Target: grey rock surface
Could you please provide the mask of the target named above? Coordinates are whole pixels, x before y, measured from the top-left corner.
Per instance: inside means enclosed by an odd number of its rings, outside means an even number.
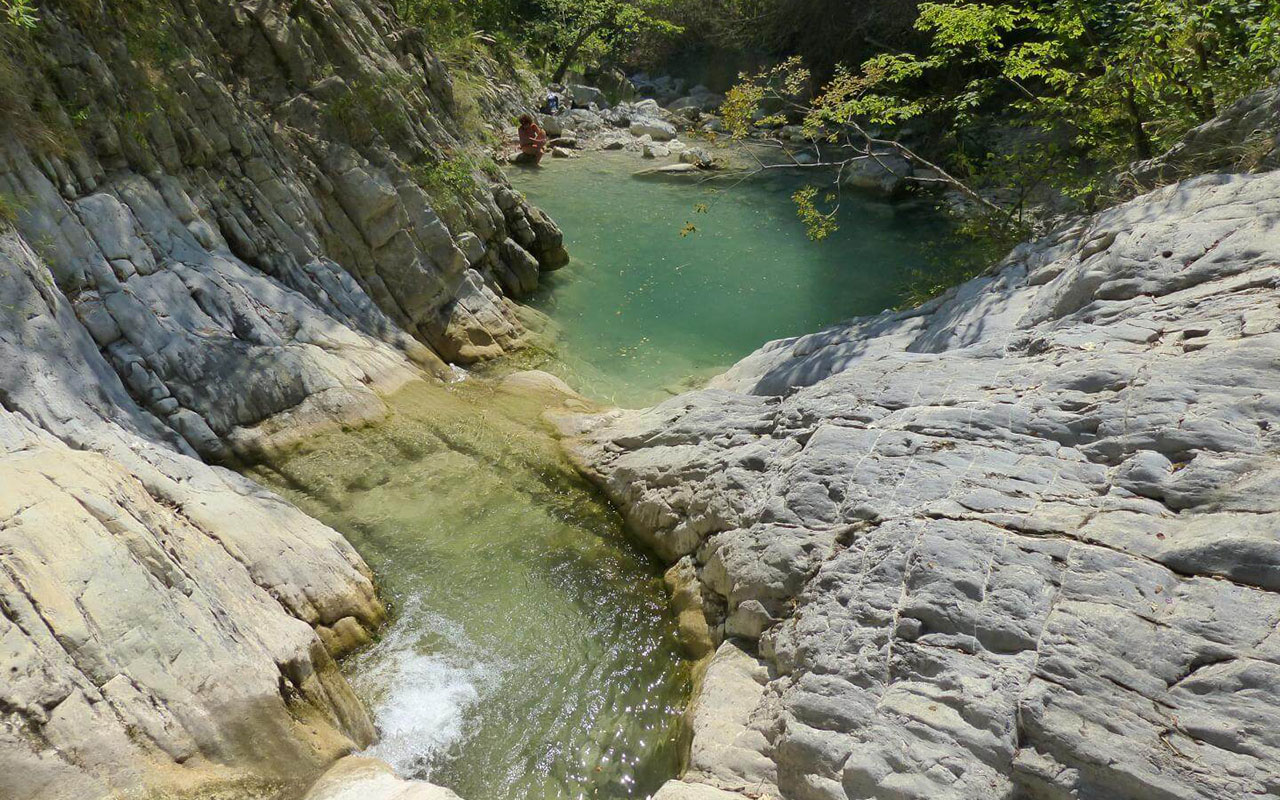
[[[48,4],[40,9],[39,46],[4,55],[25,80],[6,87],[0,122],[0,394],[0,796],[9,800],[116,797],[291,797],[338,757],[371,743],[376,732],[333,660],[367,641],[384,616],[369,569],[343,537],[240,475],[208,464],[264,460],[321,426],[365,423],[387,412],[381,396],[448,370],[444,362],[496,357],[522,346],[527,336],[508,291],[526,291],[567,259],[559,229],[502,182],[477,170],[442,191],[438,175],[464,154],[465,111],[420,31],[400,28],[386,3],[351,0],[299,4],[197,1],[138,4]],[[495,75],[475,99],[482,113],[507,114],[517,104]]]
[[[466,167],[466,133],[478,112],[456,100],[452,79],[415,29],[403,29],[386,5],[365,0],[332,0],[292,8],[278,3],[160,2],[144,20],[130,7],[87,4],[42,15],[41,45],[15,66],[30,77],[14,103],[31,105],[8,122],[33,132],[6,140],[0,151],[0,191],[18,207],[17,227],[53,266],[59,288],[71,295],[85,294],[99,334],[108,338],[137,304],[120,299],[121,286],[138,293],[142,304],[184,292],[209,315],[252,316],[228,280],[273,281],[308,300],[344,325],[399,349],[420,363],[471,359],[474,351],[511,350],[524,341],[507,335],[511,314],[499,279],[508,254],[499,245],[512,237],[536,257],[563,249],[555,224],[529,225],[536,213],[522,201],[500,208],[492,195],[493,177],[473,168],[468,180],[453,178],[443,190],[437,175]],[[498,96],[503,75],[491,74],[475,103],[494,114],[507,113],[515,101]],[[495,255],[480,266],[469,264],[463,239],[474,235]],[[470,265],[492,289],[482,312],[468,284]],[[256,344],[263,326],[246,319],[236,338]],[[527,240],[514,234],[521,225],[533,229]],[[500,320],[498,330],[483,329],[483,320]]]
[[[333,660],[364,640],[384,617],[368,567],[340,535],[237,474],[196,459],[196,428],[212,437],[202,417],[187,409],[189,428],[137,400],[36,254],[15,233],[0,234],[0,664],[0,708],[0,795],[10,799],[193,795],[228,785],[264,796],[311,775],[333,759],[374,740],[373,726]],[[345,367],[349,371],[379,351],[372,341],[330,322],[353,347]],[[346,414],[381,401],[370,395],[346,398]],[[329,363],[315,357],[314,370]],[[408,361],[395,368],[409,374]]]
[[[1280,87],[1271,87],[1246,96],[1222,111],[1219,115],[1192,130],[1170,150],[1150,160],[1134,164],[1122,179],[1123,184],[1143,189],[1201,173],[1230,171],[1259,172],[1280,168]]]
[[[629,526],[665,558],[697,571],[708,627],[759,652],[769,676],[734,738],[732,757],[708,756],[686,779],[731,789],[759,783],[771,764],[780,796],[802,800],[1001,798],[1009,800],[1193,800],[1280,796],[1280,513],[1274,486],[1280,479],[1280,172],[1208,177],[1170,186],[1020,247],[988,273],[915,310],[882,314],[763,347],[706,388],[647,410],[601,414],[567,443],[578,461],[624,512]]]
[[[637,137],[649,135],[654,141],[662,142],[674,139],[677,134],[675,126],[666,121],[649,117],[633,117],[630,123],[629,129],[632,135]]]

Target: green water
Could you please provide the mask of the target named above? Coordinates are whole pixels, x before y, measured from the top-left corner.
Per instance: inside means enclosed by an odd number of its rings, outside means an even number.
[[[259,468],[254,476],[276,487],[303,509],[343,532],[373,568],[395,615],[379,641],[344,665],[373,714],[383,739],[369,751],[408,775],[446,785],[468,800],[550,800],[645,797],[676,772],[678,721],[689,691],[687,666],[679,654],[658,566],[623,538],[619,519],[563,462],[554,442],[535,422],[540,403],[503,396],[486,381],[472,380],[448,388],[419,386],[393,398],[394,416],[384,425],[316,438],[272,468]]]
[[[531,304],[551,317],[559,330],[556,362],[546,365],[587,395],[624,406],[648,405],[720,372],[769,340],[807,333],[854,316],[875,313],[898,304],[907,271],[937,263],[938,255],[951,249],[946,222],[932,209],[889,204],[846,191],[840,201],[839,230],[821,245],[809,242],[789,197],[801,184],[822,180],[811,172],[801,176],[777,172],[731,186],[636,178],[631,173],[654,164],[627,153],[605,153],[572,160],[547,159],[539,169],[512,170],[512,183],[562,225],[573,261],[567,268],[543,277],[543,287]],[[679,232],[688,221],[699,229],[685,238]],[[706,214],[694,211],[699,203],[709,204]]]
[[[444,784],[468,800],[567,800],[644,798],[678,771],[680,715],[690,692],[690,666],[680,657],[658,565],[626,541],[616,514],[566,465],[556,443],[538,420],[547,400],[503,393],[496,382],[474,376],[448,387],[420,385],[394,397],[390,419],[368,428],[320,436],[253,474],[347,536],[373,568],[394,615],[376,643],[343,665],[380,729],[381,741],[370,750],[403,774]],[[548,279],[534,302],[559,328],[556,356],[545,363],[587,394],[625,404],[644,404],[705,378],[764,342],[895,304],[903,266],[919,266],[945,233],[936,217],[846,196],[838,235],[820,247],[806,241],[788,198],[799,182],[785,177],[745,183],[721,194],[703,187],[632,179],[640,159],[625,155],[546,163],[544,169],[516,174],[517,185],[563,225],[575,261]],[[687,220],[700,227],[691,237],[678,235]],[[696,203],[709,203],[708,214],[694,214]]]

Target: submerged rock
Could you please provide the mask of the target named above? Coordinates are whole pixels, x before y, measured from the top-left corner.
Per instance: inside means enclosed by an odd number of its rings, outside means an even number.
[[[648,410],[604,415],[571,447],[580,464],[622,509],[631,527],[668,560],[689,558],[701,581],[709,623],[759,650],[772,676],[759,695],[733,693],[750,711],[724,704],[726,719],[748,719],[732,740],[742,751],[688,777],[721,788],[767,784],[771,763],[781,797],[866,798],[1221,799],[1280,794],[1280,537],[1280,509],[1270,488],[1280,477],[1280,374],[1274,369],[1280,331],[1280,172],[1257,176],[1210,176],[1168,187],[1019,247],[992,271],[916,309],[861,319],[814,334],[770,343],[701,390]],[[668,795],[700,791],[676,784]]]
[[[895,153],[884,152],[854,161],[845,168],[842,184],[849,187],[872,191],[887,197],[899,196],[905,189],[914,171],[913,166],[909,160]]]
[[[687,163],[675,163],[641,170],[634,173],[634,177],[642,178],[685,177],[698,175],[701,171],[697,166]]]

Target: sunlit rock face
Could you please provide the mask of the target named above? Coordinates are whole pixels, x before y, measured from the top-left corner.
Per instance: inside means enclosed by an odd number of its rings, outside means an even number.
[[[557,227],[499,182],[459,161],[478,118],[464,114],[447,75],[416,31],[399,29],[384,3],[361,0],[310,3],[45,3],[28,47],[5,52],[0,117],[0,688],[0,795],[6,798],[127,796],[260,797],[292,792],[339,756],[373,741],[373,726],[332,660],[367,638],[384,616],[368,567],[342,537],[251,482],[206,463],[263,460],[320,427],[362,424],[387,413],[381,396],[445,370],[444,360],[473,361],[518,349],[527,335],[509,298],[511,261],[526,269],[521,290],[565,259]],[[518,106],[520,93],[487,89],[475,113],[496,118]]]
[[[374,739],[371,721],[333,663],[353,641],[334,632],[370,632],[385,616],[368,568],[342,536],[235,473],[203,464],[181,438],[133,399],[36,256],[14,233],[0,236],[0,650],[0,701],[8,714],[0,738],[0,796],[18,798],[83,798],[148,792],[193,794],[234,786],[258,797],[304,779],[335,758]]]
[[[21,236],[39,253],[80,320],[134,397],[208,458],[244,455],[238,431],[290,408],[322,417],[371,405],[367,395],[403,384],[405,362],[437,372],[443,360],[467,363],[520,348],[527,335],[509,298],[536,287],[540,269],[560,267],[566,258],[556,225],[479,167],[465,147],[489,114],[495,121],[520,105],[520,89],[490,89],[464,106],[454,97],[452,78],[426,48],[420,31],[402,29],[383,4],[361,0],[337,0],[318,4],[159,3],[142,20],[132,4],[103,12],[87,4],[43,11],[30,52],[9,57],[6,68],[27,76],[3,114],[14,133],[0,145],[0,192]],[[253,376],[275,373],[269,386]]]
[[[725,790],[836,800],[863,798],[1237,798],[1280,794],[1280,507],[1277,503],[1280,395],[1280,172],[1255,176],[1210,176],[1165,188],[1021,247],[991,272],[916,310],[865,318],[812,335],[771,343],[702,390],[644,411],[607,414],[573,444],[575,455],[655,549],[672,560],[690,556],[702,581],[713,634],[758,654],[770,672],[762,691],[735,695],[753,706],[733,734],[694,731],[694,751],[706,760],[688,779]]]

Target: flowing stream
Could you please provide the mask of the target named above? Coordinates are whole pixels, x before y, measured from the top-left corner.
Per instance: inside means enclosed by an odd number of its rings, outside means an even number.
[[[677,771],[679,721],[689,690],[689,667],[680,657],[658,565],[624,538],[618,516],[564,462],[553,439],[536,424],[543,401],[504,393],[491,381],[469,380],[447,387],[418,385],[391,397],[392,417],[375,426],[316,437],[273,466],[253,473],[314,516],[343,532],[373,568],[394,616],[378,642],[345,664],[357,692],[370,706],[383,739],[370,750],[405,774],[446,785],[467,800],[534,800],[644,797]]]
[[[570,469],[539,417],[546,400],[502,391],[499,381],[473,376],[449,386],[416,386],[390,399],[392,415],[377,425],[318,436],[252,474],[346,535],[374,569],[394,614],[378,640],[344,666],[374,716],[383,737],[370,751],[407,775],[446,785],[468,800],[562,800],[645,797],[678,771],[681,718],[691,687],[691,666],[680,656],[659,565],[626,540],[616,513]],[[631,405],[652,402],[700,381],[771,338],[800,333],[896,303],[904,266],[924,264],[946,231],[936,216],[846,196],[838,235],[821,246],[807,242],[789,198],[799,181],[783,177],[744,183],[726,192],[630,177],[642,164],[631,154],[551,161],[512,180],[564,226],[574,262],[549,278],[535,301],[559,333],[556,354],[536,364],[564,375],[575,388],[602,401]],[[687,220],[700,230],[681,238]]]

